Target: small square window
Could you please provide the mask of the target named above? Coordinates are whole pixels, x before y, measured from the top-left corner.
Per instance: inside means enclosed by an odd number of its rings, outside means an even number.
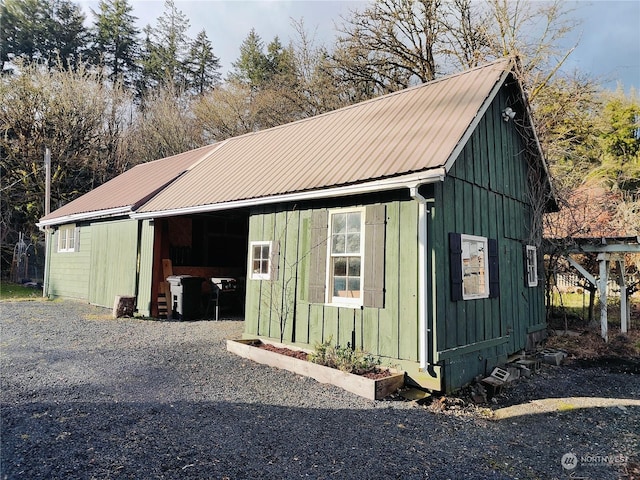
[[[57,252],[75,252],[77,243],[76,232],[76,225],[66,225],[60,227],[58,231],[58,235]]]
[[[462,259],[462,296],[465,300],[470,299],[485,298],[489,298],[489,266],[488,243],[487,238],[468,235],[461,235]]]
[[[260,241],[258,242],[251,242],[250,247],[250,257],[249,261],[250,269],[250,278],[257,280],[273,280],[273,273],[274,269],[273,265],[274,249],[274,242],[268,241]]]
[[[538,284],[537,259],[537,248],[534,246],[526,245],[526,263],[527,285],[530,287],[536,287]]]

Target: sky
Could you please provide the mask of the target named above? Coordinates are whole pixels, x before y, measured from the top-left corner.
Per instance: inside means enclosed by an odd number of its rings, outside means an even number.
[[[214,53],[221,61],[224,76],[239,55],[239,47],[252,27],[266,44],[278,35],[283,45],[296,38],[296,33],[292,25],[292,20],[303,20],[307,31],[315,34],[316,45],[331,45],[341,16],[348,16],[351,10],[362,7],[366,2],[351,0],[343,1],[319,0],[176,0],[176,6],[190,21],[189,37],[194,39],[198,32],[204,29],[213,47]],[[565,41],[566,49],[578,44],[563,68],[568,71],[576,69],[589,74],[601,81],[606,88],[615,89],[618,84],[622,84],[627,92],[630,86],[640,90],[640,0],[581,0],[569,2],[574,9],[572,14],[580,23]],[[130,0],[140,30],[148,24],[154,26],[164,7],[163,0]],[[98,2],[91,0],[79,1],[86,13],[89,21],[93,19],[90,9],[98,10]]]

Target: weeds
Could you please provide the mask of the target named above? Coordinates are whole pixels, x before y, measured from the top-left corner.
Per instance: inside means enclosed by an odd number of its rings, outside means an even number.
[[[332,345],[332,337],[329,340],[323,343],[316,344],[315,351],[310,354],[308,358],[311,362],[337,369],[346,372],[361,375],[375,370],[380,364],[380,360],[372,355],[361,350],[352,348],[348,342],[347,346]]]

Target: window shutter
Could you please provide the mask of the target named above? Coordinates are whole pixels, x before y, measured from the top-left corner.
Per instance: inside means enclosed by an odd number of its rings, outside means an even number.
[[[310,257],[309,279],[308,300],[311,303],[324,303],[325,299],[327,258],[328,218],[328,211],[325,209],[313,211],[311,219],[311,234]]]
[[[75,246],[74,251],[78,252],[80,249],[80,227],[75,227]]]
[[[498,243],[496,239],[488,239],[489,269],[489,285],[490,289],[489,294],[489,298],[499,298],[499,292],[500,282],[499,275],[499,256]]]
[[[450,232],[449,237],[450,265],[451,301],[459,301],[463,299],[463,283],[462,260],[462,247],[461,236],[460,234]]]
[[[386,205],[371,205],[366,208],[365,225],[364,267],[363,304],[366,307],[384,308],[385,253]]]

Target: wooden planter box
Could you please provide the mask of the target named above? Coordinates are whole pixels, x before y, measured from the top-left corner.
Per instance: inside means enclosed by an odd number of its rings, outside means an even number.
[[[310,377],[321,383],[327,383],[335,385],[357,395],[373,400],[379,400],[396,391],[404,385],[404,373],[391,370],[392,375],[381,379],[370,379],[359,375],[347,373],[339,370],[263,349],[255,346],[256,344],[267,343],[277,346],[292,349],[296,348],[288,345],[260,340],[244,339],[242,340],[227,340],[227,350],[240,356],[265,365],[287,370],[300,375]]]

